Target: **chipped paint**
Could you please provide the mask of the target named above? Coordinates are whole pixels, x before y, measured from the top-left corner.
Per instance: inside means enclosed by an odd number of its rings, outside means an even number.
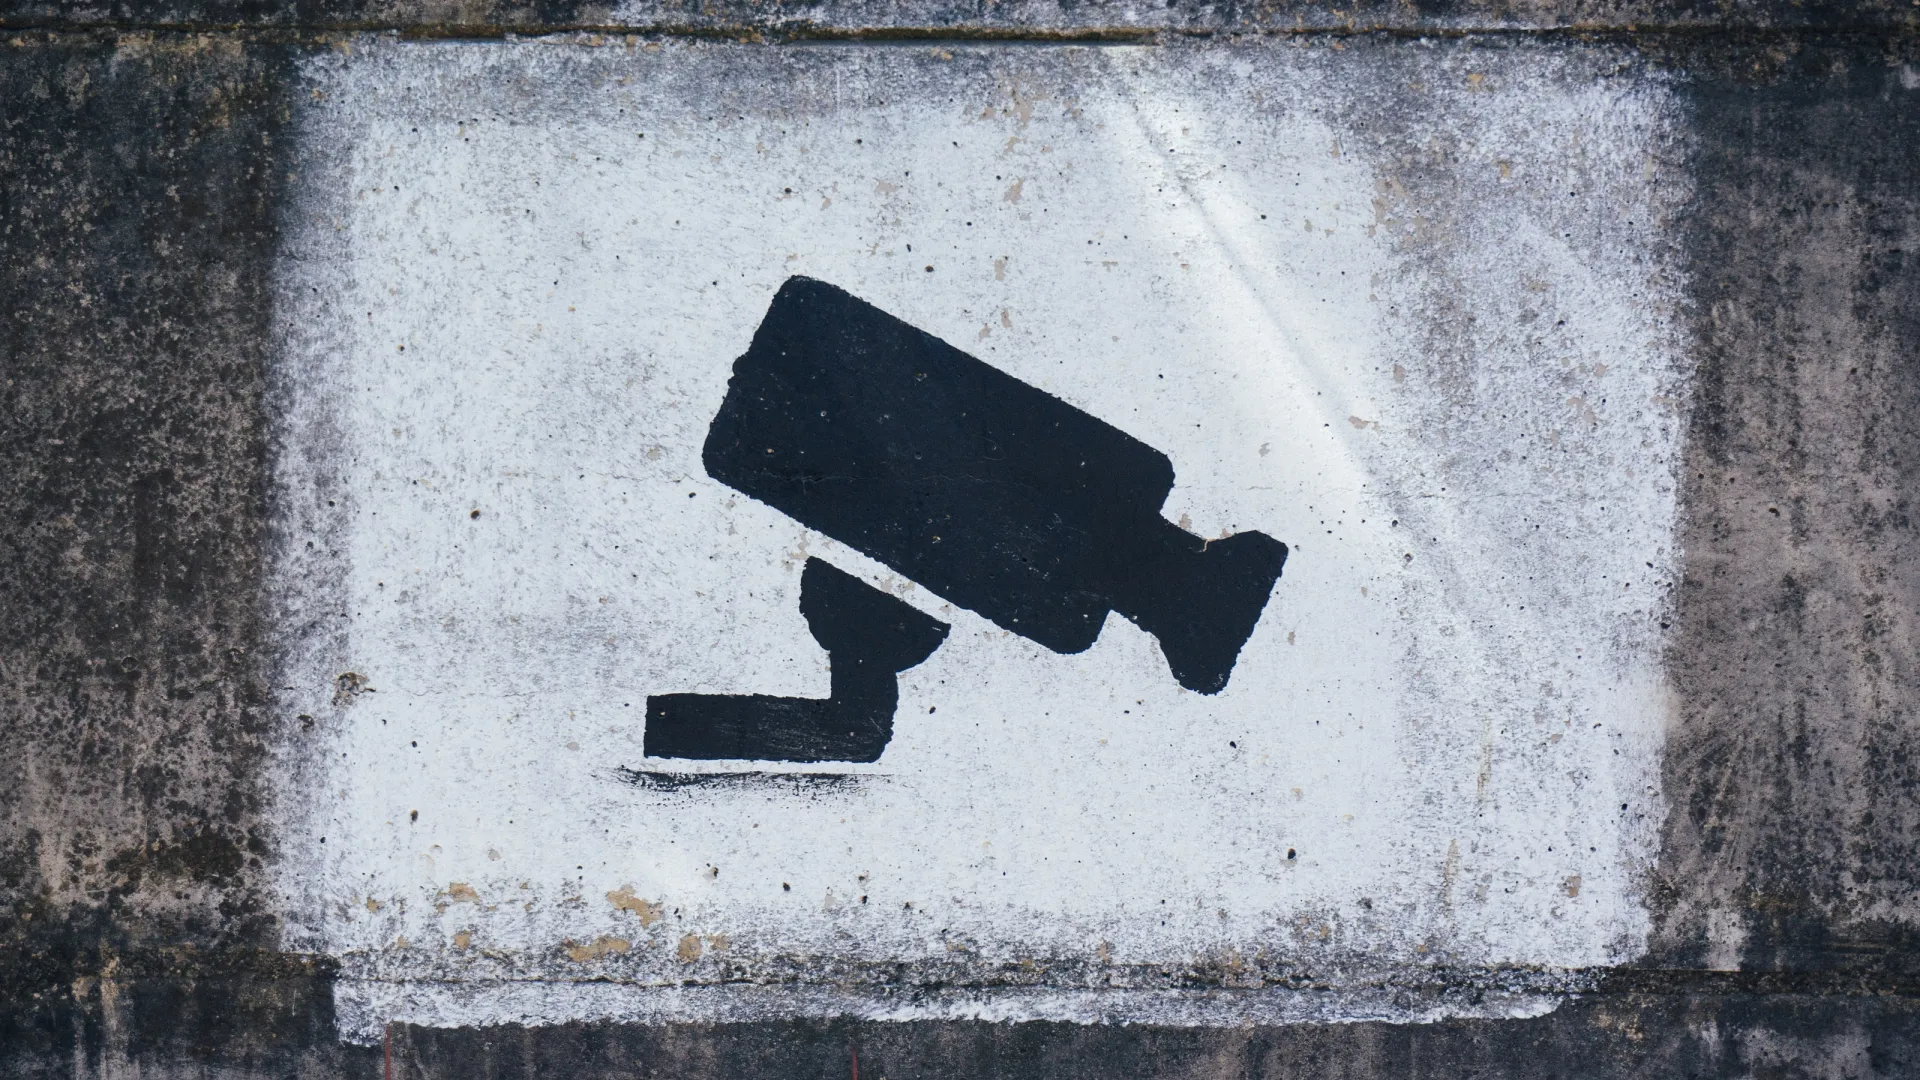
[[[665,905],[648,901],[635,895],[631,886],[623,886],[607,893],[607,899],[616,909],[629,911],[635,915],[643,927],[649,927],[661,919]]]

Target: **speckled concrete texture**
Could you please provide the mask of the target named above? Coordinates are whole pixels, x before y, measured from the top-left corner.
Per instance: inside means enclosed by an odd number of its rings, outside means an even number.
[[[1913,492],[1920,461],[1920,267],[1920,210],[1910,178],[1920,150],[1920,70],[1908,53],[1860,46],[1766,51],[1750,58],[1708,54],[1695,77],[1698,194],[1688,230],[1699,370],[1686,481],[1686,565],[1668,666],[1681,699],[1665,765],[1673,803],[1659,872],[1670,902],[1658,956],[1717,969],[1874,971],[1911,981],[1919,964],[1920,875],[1912,858],[1920,810],[1920,726],[1914,669],[1920,583],[1914,564]]]
[[[0,979],[9,998],[0,1032],[6,1068],[36,1070],[117,1023],[137,1001],[223,1000],[197,1019],[191,1006],[157,1005],[169,1028],[227,1048],[273,1037],[275,998],[296,997],[312,963],[276,952],[276,922],[260,891],[271,848],[268,797],[261,784],[264,687],[254,657],[263,457],[259,421],[265,269],[272,255],[282,59],[218,39],[14,40],[0,66],[0,183],[5,203],[0,280],[5,312],[0,565],[0,724],[7,752],[0,764],[0,883],[8,897],[0,928]],[[245,994],[219,990],[223,973],[266,977]],[[191,971],[192,990],[168,977]]]
[[[376,1048],[338,1042],[328,962],[285,951],[267,883],[280,858],[271,759],[284,748],[260,654],[267,482],[265,380],[294,71],[301,58],[352,43],[324,36],[329,21],[449,34],[618,24],[610,9],[117,7],[66,11],[9,4],[0,66],[0,747],[0,1075],[461,1076],[536,1072],[580,1076],[849,1076],[986,1076],[1708,1076],[1905,1077],[1920,1072],[1920,873],[1911,859],[1920,807],[1912,651],[1920,603],[1910,491],[1919,468],[1920,238],[1920,55],[1901,4],[1377,9],[1411,32],[1497,16],[1509,29],[1614,20],[1641,62],[1670,73],[1687,112],[1692,198],[1679,231],[1696,377],[1682,492],[1682,571],[1666,666],[1676,696],[1661,770],[1670,812],[1647,884],[1654,929],[1648,952],[1548,1015],[1531,1019],[1207,1029],[964,1022],[397,1028]],[[1048,7],[1082,34],[1207,21],[1212,30],[1269,28],[1318,10],[1208,7],[1153,14]],[[1031,8],[891,15],[884,31],[1034,36]],[[699,9],[711,27],[772,26],[767,9],[731,4]],[[872,12],[838,7],[813,21],[877,25]]]
[[[651,32],[768,40],[817,37],[880,40],[959,36],[1016,40],[1083,38],[1132,41],[1164,33],[1201,36],[1306,32],[1424,34],[1556,30],[1637,32],[1747,30],[1885,31],[1920,26],[1920,16],[1906,0],[1683,0],[1538,0],[1357,0],[1351,4],[1309,0],[1082,2],[1071,0],[976,0],[972,2],[860,0],[491,0],[313,0],[285,5],[246,0],[97,0],[85,3],[9,0],[0,6],[0,27],[128,27],[182,30],[396,30],[421,36],[469,36],[562,31]]]

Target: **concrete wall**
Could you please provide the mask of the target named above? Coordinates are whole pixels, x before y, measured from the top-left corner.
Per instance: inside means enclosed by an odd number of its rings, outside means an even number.
[[[454,1075],[536,1069],[576,1075],[844,1075],[919,1075],[1906,1076],[1920,1070],[1916,977],[1916,722],[1910,642],[1920,613],[1908,494],[1920,451],[1909,413],[1920,334],[1919,54],[1912,6],[1864,5],[1198,6],[491,6],[7,5],[0,96],[6,350],[0,568],[1,880],[7,893],[0,1058],[9,1074]],[[1554,977],[1552,1009],[1526,1018],[1421,1004],[1496,996],[1539,972],[1477,960],[1394,969],[1395,1018],[1245,1026],[863,1019],[871,1010],[730,1022],[575,1020],[540,1026],[393,1025],[374,1046],[342,1039],[337,956],[291,949],[285,869],[312,856],[296,762],[313,736],[280,695],[287,646],[274,586],[287,300],[278,293],[313,164],[300,143],[323,69],[339,57],[404,54],[411,38],[468,38],[505,51],[504,34],[553,32],[570,56],[659,45],[742,56],[823,37],[855,49],[948,51],[978,65],[1041,63],[994,52],[1126,41],[1196,65],[1227,50],[1304,49],[1349,86],[1360,72],[1425,62],[1495,70],[1518,54],[1554,56],[1577,85],[1639,79],[1676,101],[1662,192],[1680,192],[1651,256],[1673,268],[1675,336],[1690,368],[1678,461],[1676,562],[1657,655],[1670,699],[1654,749],[1661,793],[1636,894],[1648,923],[1630,956]],[[1386,136],[1382,168],[1428,209],[1460,198],[1447,164]],[[1161,973],[1197,993],[1249,989],[1240,973],[1197,965]],[[1472,332],[1439,319],[1429,351],[1472,359]],[[1419,99],[1383,97],[1382,128],[1420,130]],[[925,975],[902,971],[900,989],[929,993]],[[1003,978],[989,967],[960,967],[960,981]],[[735,976],[784,985],[770,967]]]

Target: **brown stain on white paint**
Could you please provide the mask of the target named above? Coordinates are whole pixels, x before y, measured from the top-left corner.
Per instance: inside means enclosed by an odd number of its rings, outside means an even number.
[[[649,901],[636,895],[631,885],[625,885],[606,894],[607,899],[615,909],[630,911],[637,917],[643,927],[649,927],[661,919],[663,912],[663,905]]]
[[[631,942],[627,939],[603,935],[584,945],[577,944],[569,939],[563,945],[570,959],[577,963],[586,963],[610,954],[623,954],[631,948]]]

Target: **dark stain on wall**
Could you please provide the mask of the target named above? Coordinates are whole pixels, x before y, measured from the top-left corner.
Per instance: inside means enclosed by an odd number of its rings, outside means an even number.
[[[1659,873],[1659,962],[1675,965],[1736,961],[1747,970],[1832,970],[1881,973],[1911,986],[1920,969],[1920,869],[1913,857],[1920,830],[1920,501],[1920,135],[1920,74],[1910,42],[1799,42],[1792,49],[1699,50],[1693,58],[1697,196],[1687,231],[1698,373],[1684,478],[1684,570],[1668,664],[1679,699],[1663,766],[1670,809]]]
[[[396,1078],[529,1075],[608,1078],[775,1076],[843,1080],[853,1075],[891,1080],[1041,1076],[1062,1080],[1160,1077],[1210,1079],[1263,1077],[1530,1080],[1727,1076],[1902,1076],[1920,1068],[1920,1006],[1910,999],[1847,1001],[1819,998],[1624,997],[1576,1002],[1541,1020],[1453,1021],[1427,1025],[1362,1024],[1220,1029],[1180,1029],[1040,1023],[936,1022],[894,1023],[782,1023],[715,1025],[505,1027],[481,1031],[396,1029],[392,1043]]]
[[[72,1067],[74,1042],[128,1049],[134,1030],[172,1030],[211,1048],[277,1036],[264,1016],[313,977],[314,962],[275,954],[276,922],[262,890],[274,847],[263,775],[273,729],[257,659],[264,453],[261,405],[277,195],[283,177],[285,56],[217,37],[26,37],[9,42],[0,63],[0,500],[0,830],[0,1068]],[[222,990],[236,978],[255,980],[252,990]]]
[[[1671,813],[1651,891],[1659,933],[1644,966],[1538,1020],[1204,1029],[958,1022],[615,1026],[393,1031],[393,1075],[790,1076],[868,1076],[1910,1076],[1920,1073],[1920,914],[1912,854],[1920,812],[1913,657],[1920,603],[1911,502],[1920,476],[1920,65],[1913,40],[1881,35],[1747,39],[1731,33],[1644,38],[1649,56],[1681,73],[1694,109],[1696,203],[1686,235],[1700,371],[1686,474],[1685,565],[1670,665],[1677,695],[1665,774]],[[266,766],[293,727],[267,714],[259,628],[266,462],[262,406],[289,66],[304,47],[225,34],[18,35],[0,56],[0,842],[0,1075],[377,1076],[387,1051],[336,1044],[327,964],[281,952],[264,881],[275,852]],[[1717,977],[1701,968],[1731,961],[1744,973]]]

